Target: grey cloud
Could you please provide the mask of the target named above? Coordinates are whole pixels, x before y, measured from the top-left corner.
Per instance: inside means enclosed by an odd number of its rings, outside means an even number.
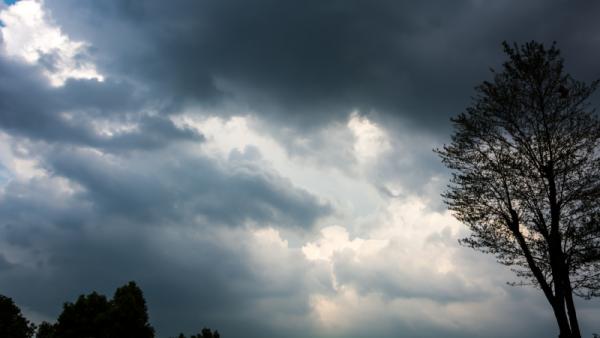
[[[336,260],[335,271],[340,283],[354,286],[360,292],[364,294],[379,292],[391,298],[416,299],[425,299],[434,301],[441,304],[471,302],[481,301],[492,296],[488,290],[484,290],[479,287],[468,285],[468,282],[453,273],[441,274],[431,270],[415,274],[415,271],[395,271],[393,267],[378,267],[359,265],[350,259],[341,257]]]
[[[11,180],[5,182],[0,197],[0,288],[26,308],[49,318],[55,318],[63,302],[93,290],[109,294],[118,286],[131,279],[138,281],[146,293],[152,321],[158,329],[159,336],[175,335],[180,331],[191,332],[209,324],[229,336],[261,337],[265,334],[281,335],[280,320],[306,320],[305,329],[286,332],[292,337],[306,337],[310,332],[308,292],[323,288],[298,249],[289,256],[254,256],[264,248],[253,242],[248,223],[286,227],[301,231],[332,211],[330,206],[276,174],[257,167],[252,161],[261,159],[258,150],[246,149],[246,155],[221,162],[188,153],[180,146],[147,152],[103,154],[81,147],[32,143],[27,152],[33,154],[50,175],[25,181]],[[269,262],[260,264],[262,259],[279,260],[274,267]],[[280,319],[265,320],[273,313],[280,313]],[[322,270],[318,275],[328,278],[328,271]],[[74,194],[64,191],[73,188]]]
[[[394,120],[400,118],[430,130],[447,130],[448,118],[462,111],[472,93],[472,87],[489,76],[487,69],[502,60],[500,45],[501,40],[524,41],[534,39],[545,41],[559,40],[578,75],[585,77],[599,72],[592,56],[599,49],[587,37],[594,36],[600,28],[590,15],[598,10],[596,3],[573,5],[560,2],[508,2],[488,4],[471,1],[422,3],[380,2],[376,4],[352,1],[285,3],[267,0],[256,2],[234,1],[170,2],[168,6],[161,1],[131,2],[62,2],[51,4],[54,13],[69,31],[92,42],[98,49],[99,58],[108,72],[123,74],[149,82],[159,94],[184,100],[195,100],[208,105],[224,100],[237,100],[261,113],[297,127],[314,126],[342,117],[351,109],[384,111],[382,118]],[[91,30],[88,25],[89,21],[100,25]],[[73,7],[79,19],[72,19]],[[579,67],[583,62],[588,68]]]
[[[237,336],[260,337],[271,332],[276,336],[282,333],[276,329],[277,319],[266,319],[278,312],[282,317],[303,318],[309,310],[308,290],[319,290],[319,285],[314,285],[314,274],[309,274],[306,261],[297,253],[285,259],[286,266],[277,265],[277,271],[269,271],[270,266],[258,266],[253,256],[256,250],[247,230],[224,232],[207,224],[190,227],[168,226],[148,228],[142,223],[129,219],[116,221],[97,212],[83,228],[46,228],[36,225],[0,226],[0,237],[3,249],[20,250],[28,256],[28,260],[19,259],[10,270],[2,270],[0,289],[16,298],[22,306],[52,318],[58,314],[63,301],[75,299],[79,294],[95,290],[110,295],[115,288],[133,278],[142,286],[147,298],[152,322],[156,325],[160,338],[176,334],[181,331],[192,332],[206,325],[219,328],[222,333],[233,337]],[[300,331],[291,330],[286,333],[293,337],[305,337],[312,330],[308,325]],[[39,217],[53,218],[52,212],[37,211]],[[27,244],[10,240],[27,236]],[[264,278],[270,273],[275,273],[276,279]],[[73,203],[72,207],[76,209],[81,205]]]
[[[162,109],[160,102],[155,104],[152,99],[144,98],[130,83],[108,80],[102,83],[95,80],[69,80],[63,87],[51,87],[46,79],[41,76],[37,68],[0,58],[0,73],[4,77],[0,87],[0,128],[17,135],[25,136],[33,140],[91,146],[114,151],[122,151],[130,149],[146,149],[159,148],[175,141],[202,141],[204,137],[195,131],[177,128],[167,117],[148,114],[145,110]],[[105,122],[116,124],[132,124],[136,126],[136,130],[120,132],[112,136],[102,135],[95,129],[94,124]]]
[[[206,158],[189,156],[170,148],[162,152],[133,154],[128,158],[108,158],[81,151],[57,150],[47,156],[45,166],[54,175],[67,178],[84,188],[80,197],[89,201],[104,214],[138,219],[145,222],[156,223],[167,221],[183,223],[190,222],[198,217],[216,225],[241,225],[248,221],[260,224],[271,224],[304,228],[310,228],[317,219],[332,212],[331,207],[304,190],[296,188],[287,180],[276,174],[247,163],[228,162],[220,165]]]
[[[8,270],[9,269],[13,267],[13,264],[12,264],[7,260],[3,254],[0,254],[0,271]]]
[[[53,13],[68,33],[92,43],[100,66],[106,73],[146,83],[149,91],[178,108],[186,104],[205,106],[222,115],[233,115],[251,109],[270,125],[264,129],[285,144],[292,156],[314,157],[326,166],[334,162],[353,165],[352,157],[343,152],[321,148],[325,140],[336,140],[340,135],[323,135],[322,127],[347,119],[349,112],[357,109],[415,148],[409,154],[397,152],[381,161],[378,175],[386,178],[401,176],[409,189],[426,187],[432,175],[447,176],[437,157],[430,150],[447,140],[450,126],[449,118],[464,110],[473,94],[473,87],[490,77],[489,67],[499,67],[504,58],[500,44],[503,40],[523,42],[535,39],[548,43],[557,40],[564,53],[568,70],[580,79],[591,80],[600,75],[596,60],[599,49],[594,37],[600,30],[600,26],[592,15],[600,10],[597,3],[548,2],[544,1],[487,3],[475,1],[411,3],[384,1],[376,4],[356,1],[313,1],[283,4],[275,1],[174,1],[166,5],[160,1],[102,1],[66,1],[49,3]],[[308,140],[309,151],[293,142],[299,134]],[[427,144],[409,139],[418,133],[428,135]],[[226,102],[235,102],[238,109],[215,109]]]
[[[55,317],[62,302],[94,289],[107,294],[126,281],[135,278],[146,292],[153,322],[164,336],[183,330],[190,332],[204,325],[216,327],[228,337],[299,337],[318,336],[308,318],[310,292],[332,293],[328,269],[307,263],[297,251],[279,266],[259,266],[252,257],[260,249],[249,246],[247,222],[302,232],[333,212],[332,207],[274,172],[260,167],[261,153],[255,148],[232,152],[227,160],[218,161],[188,153],[188,145],[204,141],[200,133],[175,126],[170,118],[196,105],[226,117],[250,110],[267,123],[263,131],[286,142],[292,157],[314,158],[326,166],[355,165],[353,154],[342,148],[352,135],[323,132],[322,128],[345,120],[351,110],[358,109],[387,129],[393,139],[412,150],[403,153],[398,142],[376,167],[377,184],[400,178],[409,191],[423,191],[432,175],[443,174],[429,144],[447,138],[449,119],[467,105],[474,85],[489,77],[488,67],[501,63],[500,41],[557,40],[575,76],[588,80],[598,76],[598,3],[443,1],[436,2],[282,1],[140,1],[46,0],[55,20],[71,38],[92,43],[87,53],[107,80],[68,80],[63,87],[50,87],[39,71],[54,67],[54,56],[45,54],[39,66],[28,66],[0,58],[0,128],[31,149],[30,153],[51,175],[21,183],[0,171],[0,289],[35,311]],[[406,298],[423,297],[447,304],[463,300],[478,301],[489,295],[487,290],[467,286],[459,276],[395,275],[381,267],[360,267],[340,256],[334,270],[341,280],[366,294]],[[484,332],[490,337],[554,335],[554,328],[528,324],[552,322],[541,315],[531,295],[507,290],[510,304],[502,304],[497,325]],[[483,333],[435,328],[425,323],[396,323],[394,318],[383,318],[368,327],[358,329],[353,336],[386,336],[386,331],[414,336],[477,337]],[[488,268],[493,262],[460,257],[469,275],[486,274],[494,285],[505,283],[506,277]],[[103,136],[96,128],[103,123],[137,126],[131,130]],[[77,193],[65,196],[55,181],[63,178],[73,184]],[[506,331],[506,318],[516,303],[519,322]],[[309,139],[305,144],[294,144],[299,135]],[[269,280],[269,271],[281,274]]]

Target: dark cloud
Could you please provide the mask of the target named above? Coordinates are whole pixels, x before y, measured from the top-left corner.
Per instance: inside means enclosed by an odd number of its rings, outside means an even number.
[[[90,202],[102,215],[118,215],[143,222],[159,224],[166,221],[185,224],[199,217],[211,224],[236,226],[251,222],[310,228],[317,219],[330,213],[331,207],[307,192],[294,187],[290,182],[274,173],[266,171],[253,164],[227,162],[220,165],[202,157],[191,157],[168,149],[159,153],[130,155],[127,159],[103,156],[88,152],[56,150],[46,158],[47,169],[54,175],[66,178],[83,188],[80,197]]]
[[[235,100],[263,114],[281,119],[296,126],[321,125],[325,121],[343,117],[354,108],[383,111],[382,118],[399,117],[431,130],[447,129],[447,119],[464,109],[475,85],[489,77],[488,67],[497,66],[502,58],[500,42],[504,40],[521,42],[535,39],[547,42],[558,41],[577,76],[588,78],[599,71],[593,55],[598,51],[594,37],[600,29],[590,13],[599,11],[596,3],[574,5],[563,2],[506,2],[490,4],[476,1],[412,3],[384,1],[375,4],[356,1],[313,1],[283,4],[272,0],[257,1],[173,1],[167,5],[161,1],[58,2],[50,5],[67,30],[93,43],[106,72],[134,77],[153,86],[158,93],[181,100],[195,100],[203,104],[212,104],[224,100]]]
[[[44,224],[61,227],[82,226],[90,222],[95,223],[128,221],[152,226],[165,225],[195,226],[199,224],[209,224],[213,226],[242,226],[247,224],[272,225],[302,229],[310,229],[316,221],[332,212],[331,206],[313,195],[296,187],[288,180],[273,172],[261,168],[255,164],[233,160],[220,163],[201,156],[177,152],[170,148],[160,152],[130,154],[125,157],[99,153],[91,150],[57,146],[46,146],[40,149],[26,151],[35,154],[46,153],[37,158],[40,167],[50,174],[49,178],[35,178],[28,184],[12,181],[6,184],[0,207],[3,217],[2,223],[9,226]],[[22,236],[15,236],[13,241],[23,241]],[[10,233],[26,233],[28,229]],[[69,189],[74,193],[64,195]]]
[[[141,285],[147,298],[152,323],[157,327],[159,337],[173,336],[181,331],[192,332],[209,325],[230,336],[242,336],[259,337],[270,330],[267,322],[256,316],[266,316],[273,310],[305,315],[307,311],[306,292],[310,286],[310,281],[296,278],[304,273],[306,269],[297,258],[298,265],[290,268],[288,279],[277,296],[272,294],[273,283],[261,277],[265,272],[252,269],[255,264],[246,248],[249,244],[235,242],[235,238],[217,237],[209,230],[203,230],[201,234],[187,230],[178,232],[174,229],[156,233],[128,224],[128,230],[124,231],[117,225],[105,225],[101,229],[89,230],[77,233],[52,231],[50,240],[43,238],[49,231],[37,234],[30,233],[37,246],[36,252],[27,252],[38,259],[38,263],[32,266],[27,264],[17,265],[7,271],[3,269],[0,284],[4,293],[10,294],[29,309],[48,316],[56,317],[60,311],[62,302],[75,299],[80,293],[88,293],[94,290],[111,296],[115,288],[134,278]],[[268,294],[273,298],[286,299],[285,304],[275,309],[255,310],[263,298],[260,293]],[[10,231],[2,227],[1,232],[4,237]]]
[[[194,131],[176,127],[172,121],[156,112],[160,113],[160,105],[149,98],[144,97],[129,83],[109,80],[105,82],[94,80],[68,80],[63,87],[51,87],[36,67],[0,58],[0,70],[3,80],[0,84],[0,126],[8,132],[27,137],[32,140],[90,146],[113,151],[123,151],[131,149],[146,149],[159,148],[173,142],[186,140],[193,141],[201,141],[203,136]],[[112,135],[101,132],[102,124],[119,125],[132,125],[132,130],[114,130]]]

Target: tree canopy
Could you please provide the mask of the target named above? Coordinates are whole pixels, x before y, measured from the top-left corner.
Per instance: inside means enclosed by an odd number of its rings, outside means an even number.
[[[0,296],[0,337],[7,338],[28,338],[32,337],[35,331],[35,326],[28,321],[22,314],[21,311],[11,298],[1,295]]]
[[[108,300],[106,296],[93,292],[87,295],[82,295],[73,303],[68,302],[64,304],[63,309],[55,324],[45,322],[41,324],[37,334],[37,338],[79,338],[83,337],[100,338],[117,337],[150,338],[154,337],[154,330],[150,323],[145,300],[141,289],[133,281],[117,289],[112,299]]]
[[[75,303],[68,302],[64,304],[62,313],[59,316],[55,328],[55,337],[69,338],[86,337],[108,337],[108,326],[111,322],[109,315],[110,304],[106,297],[93,291],[90,295],[80,295]]]
[[[42,322],[37,329],[36,338],[112,338],[117,337],[140,338],[154,338],[154,328],[150,325],[146,302],[142,290],[132,281],[116,290],[112,299],[96,292],[85,295],[80,295],[74,303],[68,302],[64,303],[63,310],[59,316],[56,323]],[[31,338],[36,330],[35,325],[31,324],[22,316],[19,308],[13,303],[11,299],[0,295],[0,338]],[[189,336],[191,338],[220,338],[219,332],[204,327],[199,334]],[[187,338],[182,333],[177,338]]]
[[[470,230],[470,236],[460,241],[465,245],[496,256],[500,263],[511,266],[521,278],[519,284],[531,284],[541,289],[552,307],[560,330],[560,337],[580,337],[573,295],[589,298],[600,294],[600,120],[587,101],[598,86],[598,80],[589,84],[576,80],[564,70],[564,62],[555,44],[548,48],[536,41],[519,46],[504,43],[504,50],[508,57],[500,72],[493,71],[493,80],[484,82],[476,88],[476,94],[470,107],[453,119],[454,129],[451,143],[437,150],[444,164],[454,171],[444,199],[457,219],[466,224]]]
[[[111,321],[110,329],[113,333],[118,333],[123,336],[141,338],[154,337],[154,329],[149,323],[149,318],[146,303],[141,289],[133,281],[117,289],[111,302],[111,308],[109,311],[109,317]]]

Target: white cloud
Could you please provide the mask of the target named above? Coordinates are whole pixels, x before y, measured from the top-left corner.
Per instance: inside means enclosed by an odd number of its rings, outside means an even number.
[[[193,126],[207,136],[207,142],[201,146],[201,151],[215,158],[225,159],[234,152],[245,153],[249,146],[261,155],[251,158],[262,166],[270,166],[273,170],[290,179],[292,183],[335,203],[337,214],[320,222],[320,235],[310,240],[288,241],[276,229],[270,228],[255,233],[255,237],[263,242],[265,247],[294,250],[300,249],[306,260],[329,266],[332,287],[340,290],[351,287],[356,281],[346,276],[336,276],[334,265],[351,264],[357,275],[371,273],[381,274],[392,281],[399,281],[399,288],[409,288],[408,292],[426,293],[437,283],[443,284],[444,277],[450,276],[463,285],[439,286],[439,293],[457,287],[466,287],[467,278],[459,264],[457,241],[463,227],[449,212],[432,210],[428,206],[429,201],[425,197],[407,193],[403,198],[382,198],[374,187],[374,175],[367,173],[363,175],[345,176],[330,168],[317,165],[298,156],[289,156],[279,141],[253,129],[252,117],[215,118],[199,118],[189,114],[179,123]],[[347,145],[361,151],[367,157],[389,150],[390,143],[384,130],[366,118],[353,114],[346,125],[340,125],[339,128],[348,128],[356,134],[355,143]],[[477,293],[489,280],[475,280],[472,285]],[[390,177],[390,182],[403,190],[400,180],[394,181]],[[420,279],[431,281],[419,284]]]
[[[482,330],[510,317],[508,313],[490,314],[494,308],[501,306],[503,311],[510,307],[512,302],[505,291],[502,279],[511,274],[497,265],[486,266],[487,260],[475,265],[467,260],[473,252],[457,247],[456,239],[462,234],[462,225],[447,212],[440,212],[429,209],[425,200],[415,197],[390,199],[377,210],[371,211],[379,216],[366,228],[361,236],[352,238],[348,229],[341,226],[324,227],[319,238],[304,244],[302,250],[307,260],[326,265],[329,270],[334,292],[312,292],[310,302],[316,324],[325,334],[364,334],[360,331],[377,323],[381,330],[403,330],[414,333],[421,329],[437,329],[448,332],[453,330],[483,334]],[[495,271],[492,275],[480,272],[488,270]],[[478,318],[477,322],[472,321],[473,316]]]
[[[347,124],[348,128],[352,131],[355,137],[354,149],[357,159],[362,162],[372,160],[381,154],[391,149],[391,145],[384,130],[364,116],[360,116],[357,112],[353,112]]]
[[[301,248],[306,258],[310,260],[320,260],[331,261],[334,255],[345,250],[350,250],[356,254],[355,259],[359,260],[363,257],[372,256],[389,244],[389,240],[385,239],[370,239],[366,240],[361,238],[350,239],[348,231],[344,228],[340,226],[331,226],[321,229],[322,238],[315,242],[308,243]]]
[[[63,85],[68,78],[82,79],[95,79],[103,82],[103,77],[96,69],[95,65],[86,59],[86,50],[89,46],[85,42],[72,40],[57,26],[53,23],[49,15],[45,12],[43,0],[21,0],[8,7],[0,12],[0,20],[4,26],[0,29],[3,45],[3,51],[6,56],[24,61],[31,64],[37,64],[44,63],[44,73],[49,79],[52,85],[57,86]]]
[[[273,246],[280,248],[284,248],[284,249],[288,248],[288,241],[281,238],[279,231],[273,228],[269,227],[270,228],[258,229],[253,232],[255,239],[260,245],[268,247]]]
[[[14,138],[4,132],[0,132],[0,164],[6,169],[5,178],[7,181],[13,179],[24,181],[37,177],[46,177],[47,173],[41,168],[38,161],[33,157],[28,155],[29,151],[28,148],[18,142],[15,142]]]
[[[366,170],[362,174],[344,176],[328,167],[305,161],[301,155],[290,156],[280,141],[257,131],[251,117],[217,118],[200,118],[189,115],[179,123],[193,126],[207,136],[207,142],[201,146],[201,151],[215,158],[227,159],[233,152],[245,153],[251,146],[260,156],[239,156],[271,167],[279,173],[313,193],[341,201],[336,204],[338,214],[321,222],[320,233],[313,238],[281,232],[276,226],[253,231],[253,244],[248,254],[263,273],[265,284],[281,287],[282,281],[294,279],[288,267],[300,264],[298,259],[304,258],[315,270],[303,270],[308,279],[326,278],[327,290],[312,289],[306,290],[311,311],[310,315],[317,330],[336,334],[354,332],[370,322],[377,321],[378,325],[427,326],[432,325],[441,329],[477,329],[467,319],[473,309],[488,309],[506,300],[507,294],[502,290],[503,280],[496,286],[492,277],[473,275],[474,268],[465,269],[463,255],[466,250],[457,248],[456,239],[461,235],[463,227],[449,212],[429,209],[426,197],[406,193],[403,198],[383,198],[374,192],[374,175]],[[347,124],[336,127],[350,129],[356,138],[346,145],[364,159],[377,157],[391,147],[389,137],[381,127],[366,118],[353,114]],[[390,177],[388,181],[403,190],[401,182]],[[362,208],[361,217],[355,217],[354,206]],[[493,300],[483,300],[480,294],[493,294]],[[488,325],[492,319],[482,316]],[[502,268],[493,266],[496,272]]]
[[[291,154],[284,143],[264,130],[259,130],[255,127],[263,123],[251,115],[234,116],[230,118],[208,117],[202,112],[193,111],[177,118],[176,125],[194,128],[206,137],[206,142],[197,147],[200,152],[216,160],[228,159],[233,153],[244,154],[250,149],[255,149],[260,156],[256,156],[252,159],[261,166],[270,168],[284,177],[290,179],[293,184],[321,197],[336,206],[336,209],[342,213],[342,222],[369,217],[378,206],[381,201],[378,189],[359,174],[341,171],[334,167],[309,159],[315,154]],[[338,144],[340,140],[330,140],[325,137],[318,147],[314,147],[313,151],[318,152],[327,149],[325,156],[331,151],[343,151],[344,146],[352,150],[353,144],[350,138],[347,143]],[[342,130],[347,130],[347,126],[342,123],[327,127],[330,134],[336,135]],[[331,143],[337,144],[335,148],[330,148]]]

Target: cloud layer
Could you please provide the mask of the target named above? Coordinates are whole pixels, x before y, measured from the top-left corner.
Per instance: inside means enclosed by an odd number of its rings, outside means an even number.
[[[567,67],[577,77],[588,81],[598,75],[597,4],[538,1],[490,3],[474,1],[416,3],[339,1],[169,1],[22,0],[0,8],[0,289],[15,300],[34,321],[54,319],[63,302],[93,290],[110,294],[114,288],[133,278],[142,286],[148,300],[151,318],[160,338],[209,326],[229,337],[514,337],[554,336],[556,330],[549,308],[537,290],[506,286],[515,277],[491,259],[456,245],[466,230],[446,212],[439,198],[448,176],[431,150],[445,141],[450,133],[448,118],[465,109],[474,85],[489,77],[488,67],[500,65],[500,41],[557,40],[567,59]],[[599,302],[582,302],[579,308],[585,335],[600,331],[595,321],[600,313]]]

